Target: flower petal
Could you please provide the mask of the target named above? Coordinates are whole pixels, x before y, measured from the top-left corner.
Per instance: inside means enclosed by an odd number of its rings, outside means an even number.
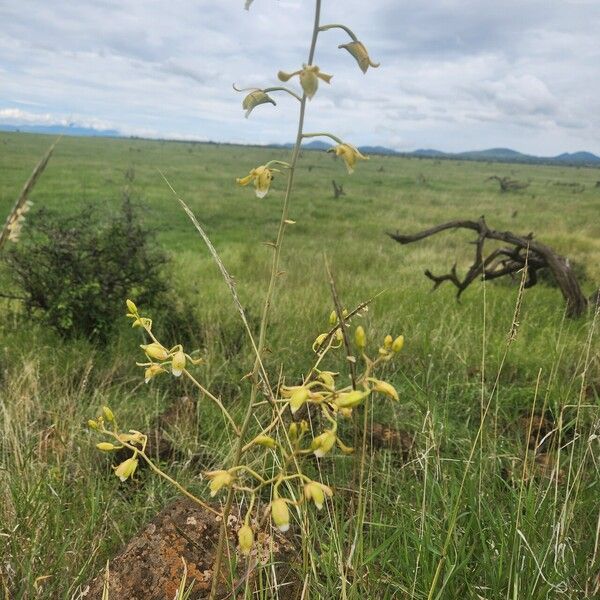
[[[298,75],[302,72],[301,71],[297,71],[290,73],[285,72],[283,71],[279,71],[278,74],[279,81],[286,82],[293,77],[293,76]]]
[[[253,170],[246,176],[242,178],[237,178],[236,181],[239,185],[245,186],[247,185],[253,181],[255,177],[254,172],[254,170]]]

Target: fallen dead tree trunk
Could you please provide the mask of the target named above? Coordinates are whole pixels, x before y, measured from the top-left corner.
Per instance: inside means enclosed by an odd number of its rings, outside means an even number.
[[[534,287],[538,280],[537,274],[540,269],[547,268],[551,273],[566,302],[566,312],[569,317],[580,317],[586,310],[589,303],[582,291],[568,258],[559,255],[551,248],[535,240],[532,233],[522,236],[517,235],[509,231],[499,231],[489,228],[483,216],[477,221],[465,220],[453,220],[414,234],[388,233],[391,238],[403,245],[419,241],[446,230],[463,229],[471,230],[477,233],[477,238],[473,243],[475,247],[475,255],[473,263],[462,280],[457,273],[456,262],[447,274],[435,275],[429,270],[425,270],[425,275],[434,282],[434,290],[445,281],[451,282],[457,289],[457,299],[462,293],[473,281],[479,278],[489,280],[516,274],[526,268],[526,288]],[[506,247],[496,248],[486,256],[484,250],[485,240],[494,240],[506,243]]]

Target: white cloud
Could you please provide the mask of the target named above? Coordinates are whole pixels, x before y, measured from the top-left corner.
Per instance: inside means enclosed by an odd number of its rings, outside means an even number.
[[[336,73],[331,86],[323,85],[307,111],[307,128],[331,129],[356,143],[381,144],[403,149],[426,147],[455,150],[504,145],[524,151],[549,154],[584,149],[600,153],[599,69],[600,49],[594,24],[600,16],[600,3],[593,0],[551,2],[544,0],[509,0],[500,4],[492,0],[377,1],[348,0],[324,3],[323,22],[347,20],[382,66],[362,75],[347,53],[336,48],[345,38],[339,30],[320,35],[316,58],[325,71]],[[172,0],[168,3],[136,0],[52,0],[24,0],[0,5],[0,121],[16,123],[75,123],[142,135],[267,143],[293,140],[297,108],[292,98],[276,95],[277,107],[261,106],[245,121],[240,96],[232,91],[231,84],[266,86],[274,83],[277,69],[292,70],[305,60],[312,22],[312,3],[289,0],[256,0],[246,13],[243,1]]]

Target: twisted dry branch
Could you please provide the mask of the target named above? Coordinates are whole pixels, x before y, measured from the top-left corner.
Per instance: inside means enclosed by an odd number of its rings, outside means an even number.
[[[537,272],[543,268],[549,269],[566,302],[567,316],[578,317],[586,311],[589,303],[582,291],[568,258],[559,255],[551,248],[535,240],[532,233],[520,236],[508,231],[499,231],[489,228],[483,216],[476,221],[468,220],[452,220],[414,234],[386,233],[393,239],[403,245],[419,241],[446,230],[467,229],[476,232],[474,261],[461,281],[458,274],[456,262],[447,274],[435,275],[429,270],[425,270],[425,275],[434,282],[434,290],[447,280],[457,288],[457,300],[471,283],[477,279],[493,280],[507,275],[511,276],[526,268],[527,272],[526,288],[532,287],[538,282]],[[486,240],[494,240],[506,243],[509,246],[495,249],[485,256],[484,245]]]

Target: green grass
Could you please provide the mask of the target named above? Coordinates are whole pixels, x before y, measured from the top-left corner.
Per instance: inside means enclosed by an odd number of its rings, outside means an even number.
[[[296,223],[287,231],[268,341],[267,369],[275,378],[281,366],[291,382],[311,367],[311,342],[325,327],[332,307],[322,255],[329,257],[344,305],[352,306],[381,292],[363,322],[374,347],[387,332],[404,334],[407,341],[401,357],[384,375],[400,390],[400,403],[376,402],[373,419],[416,433],[416,452],[406,464],[386,451],[374,451],[368,462],[368,501],[360,561],[344,589],[349,598],[580,598],[591,597],[600,564],[598,545],[598,427],[599,351],[591,317],[568,321],[558,289],[544,284],[525,291],[516,340],[508,346],[519,283],[474,283],[458,305],[449,286],[432,293],[422,271],[446,272],[455,260],[460,270],[469,266],[473,250],[467,233],[449,233],[403,247],[383,235],[386,230],[415,231],[449,219],[485,217],[491,227],[530,233],[586,268],[585,292],[590,293],[600,284],[600,171],[591,169],[373,157],[348,178],[342,164],[325,153],[306,151],[301,161],[290,216]],[[163,381],[141,386],[136,338],[123,324],[111,347],[93,348],[84,341],[66,343],[31,322],[10,302],[1,301],[0,444],[0,547],[2,580],[9,598],[67,598],[176,493],[168,485],[143,473],[135,487],[118,485],[83,425],[107,402],[130,427],[143,429],[172,398],[190,391],[182,382]],[[118,206],[126,168],[135,169],[134,190],[145,204],[145,220],[158,230],[158,242],[174,256],[173,283],[200,325],[196,336],[209,361],[198,377],[237,414],[247,397],[249,386],[241,380],[251,365],[252,355],[228,291],[199,237],[161,178],[160,169],[203,224],[233,276],[252,325],[257,326],[272,250],[262,243],[274,240],[283,196],[284,177],[277,178],[267,199],[257,200],[250,189],[236,187],[235,178],[272,158],[286,159],[286,152],[259,148],[135,140],[63,138],[31,198],[36,205],[69,212],[90,201],[106,211]],[[340,566],[350,547],[354,521],[346,519],[354,493],[345,490],[352,459],[341,457],[323,463],[322,477],[340,490],[327,514],[310,515],[308,544],[314,553],[314,569],[304,571],[312,598],[338,598],[343,587]],[[516,419],[534,407],[551,409],[560,434],[555,452],[560,479],[522,477],[523,433]],[[26,178],[52,140],[45,136],[0,133],[0,214],[7,213]],[[201,404],[198,427],[178,437],[188,455],[205,448],[217,462],[226,459],[229,442],[210,405]],[[204,494],[205,485],[188,460],[164,466],[196,492]],[[522,193],[501,194],[488,176],[498,174],[532,182]],[[343,183],[347,195],[334,201],[330,184],[332,179]],[[442,555],[445,563],[434,594],[429,593]],[[556,182],[584,184],[586,190],[577,194]],[[489,411],[480,429],[482,410],[489,404]],[[330,360],[333,369],[342,367],[342,360]]]

